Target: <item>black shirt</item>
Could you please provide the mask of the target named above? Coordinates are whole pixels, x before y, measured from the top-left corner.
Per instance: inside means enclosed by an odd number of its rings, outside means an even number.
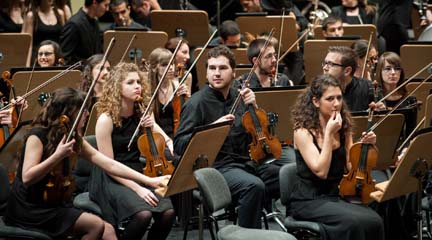
[[[226,101],[220,92],[211,88],[207,85],[194,94],[185,104],[182,109],[180,123],[174,139],[174,148],[176,153],[180,155],[184,152],[189,141],[194,128],[212,123],[224,115],[228,114],[238,94],[237,89],[231,88]],[[243,163],[249,160],[248,153],[248,145],[250,141],[249,135],[244,128],[241,121],[241,117],[246,110],[246,106],[241,102],[235,113],[235,119],[228,136],[225,141],[220,151],[217,156],[213,166],[219,168],[230,163]],[[211,138],[208,143],[211,144]]]
[[[0,11],[0,33],[4,32],[7,33],[19,33],[21,32],[22,24],[16,24],[10,17],[10,16],[2,11]]]
[[[371,82],[365,79],[353,77],[351,83],[346,86],[343,96],[345,102],[349,108],[350,111],[363,111],[368,109],[371,102],[374,101],[373,88]]]
[[[271,86],[278,86],[282,87],[291,86],[291,84],[289,78],[284,74],[278,73],[278,75],[277,82],[272,81]],[[263,88],[255,72],[253,72],[250,80],[249,87],[250,88]],[[241,82],[242,82],[247,79],[249,73],[245,73],[240,76]]]
[[[67,64],[74,63],[80,60],[84,60],[93,55],[98,53],[102,53],[102,39],[100,34],[100,30],[98,25],[98,21],[88,16],[81,8],[76,14],[72,16],[68,22],[65,25],[62,30],[60,38],[60,44]]]

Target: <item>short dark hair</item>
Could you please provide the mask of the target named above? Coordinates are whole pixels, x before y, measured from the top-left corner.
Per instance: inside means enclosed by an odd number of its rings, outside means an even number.
[[[123,3],[125,3],[127,7],[129,4],[130,3],[126,0],[111,0],[110,3],[110,7],[115,7],[121,5]]]
[[[208,60],[211,58],[216,58],[220,56],[222,56],[226,57],[229,61],[230,67],[234,70],[236,66],[235,57],[235,56],[233,53],[227,46],[223,45],[219,45],[209,50],[211,51],[209,51],[207,54],[206,65],[206,69],[208,66]]]
[[[39,51],[39,48],[46,45],[50,45],[53,46],[55,59],[55,64],[60,64],[59,58],[63,58],[63,55],[60,47],[58,43],[54,41],[50,40],[45,40],[41,42],[38,49]]]
[[[352,69],[350,75],[353,76],[356,70],[357,66],[357,59],[358,57],[354,50],[349,47],[345,46],[330,46],[328,50],[329,53],[332,52],[340,54],[342,56],[341,59],[341,64],[345,67],[351,67]]]
[[[85,7],[88,7],[92,5],[93,4],[93,0],[85,0],[85,4],[84,2]],[[98,3],[100,3],[104,0],[94,0]]]
[[[247,49],[247,55],[249,62],[253,64],[253,59],[254,57],[258,57],[259,54],[264,45],[265,45],[266,39],[260,38],[256,38],[258,39],[254,39],[249,45]],[[269,46],[273,46],[273,45],[270,40],[268,47]]]
[[[229,20],[225,20],[221,25],[219,32],[221,38],[225,41],[229,36],[233,36],[241,33],[238,25],[235,21]]]
[[[336,16],[331,15],[329,16],[323,20],[321,26],[322,24],[322,31],[327,31],[327,28],[329,24],[333,24],[337,22],[342,22],[342,19],[341,18]]]

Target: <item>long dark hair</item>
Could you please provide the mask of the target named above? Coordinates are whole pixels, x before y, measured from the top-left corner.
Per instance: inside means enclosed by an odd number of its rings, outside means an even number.
[[[69,124],[72,125],[76,118],[79,110],[85,99],[85,93],[76,89],[67,87],[57,89],[53,92],[48,100],[44,104],[41,110],[33,120],[32,125],[46,129],[48,133],[47,134],[48,144],[44,145],[44,154],[51,155],[55,151],[58,144],[64,135],[65,134],[63,125],[60,120],[60,116],[64,115],[69,118]]]
[[[306,88],[305,92],[299,96],[293,108],[292,113],[292,118],[294,125],[294,130],[302,128],[313,131],[318,137],[321,134],[324,126],[320,126],[319,115],[319,110],[313,103],[313,98],[320,99],[325,91],[331,86],[336,87],[342,90],[340,83],[335,79],[329,75],[319,75],[313,80],[308,88]],[[351,131],[352,127],[352,123],[350,115],[347,107],[345,103],[343,103],[340,113],[342,117],[342,126],[340,130],[341,135],[347,136]]]

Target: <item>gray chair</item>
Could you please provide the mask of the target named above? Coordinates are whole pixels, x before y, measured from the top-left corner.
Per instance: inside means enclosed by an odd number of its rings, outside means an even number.
[[[10,187],[8,175],[7,171],[4,166],[0,164],[0,222],[0,239],[24,239],[47,240],[52,240],[52,238],[45,234],[41,232],[23,229],[18,227],[8,226],[4,224],[2,217],[6,208]]]
[[[288,232],[293,234],[298,239],[320,239],[320,229],[319,224],[315,222],[305,221],[300,221],[295,219],[289,215],[290,201],[290,197],[292,190],[294,184],[298,179],[296,171],[296,164],[291,163],[283,166],[280,170],[280,179],[281,203],[286,206],[286,218],[284,224]]]
[[[203,202],[210,215],[211,215],[215,212],[225,208],[231,204],[231,194],[223,175],[213,168],[203,168],[193,172],[196,179],[203,198]],[[284,232],[271,230],[251,229],[245,228],[235,225],[229,225],[219,230],[218,222],[215,222],[215,228],[217,232],[218,239],[223,240],[258,239],[265,240],[281,239],[291,240],[296,239],[291,235]]]

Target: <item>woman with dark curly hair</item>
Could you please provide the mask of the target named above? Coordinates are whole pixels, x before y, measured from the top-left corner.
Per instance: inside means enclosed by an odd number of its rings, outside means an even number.
[[[378,214],[366,206],[352,204],[340,198],[338,186],[343,176],[345,169],[352,169],[348,157],[349,149],[353,143],[352,136],[352,126],[349,111],[343,101],[342,89],[338,81],[327,75],[321,75],[314,79],[310,86],[298,99],[293,109],[294,131],[294,146],[296,154],[297,174],[299,180],[295,183],[291,196],[291,214],[295,219],[319,222],[322,239],[384,239],[383,222]],[[376,144],[376,137],[373,132],[363,133],[362,143]]]

